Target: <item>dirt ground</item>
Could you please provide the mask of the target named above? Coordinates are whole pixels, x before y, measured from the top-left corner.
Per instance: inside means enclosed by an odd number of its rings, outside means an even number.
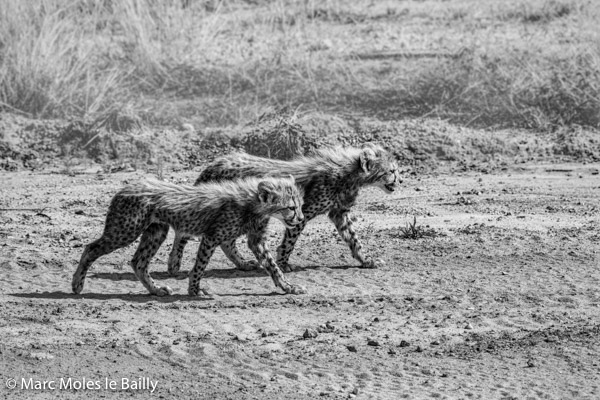
[[[74,176],[47,172],[0,172],[0,261],[2,288],[0,292],[0,397],[7,399],[55,398],[302,399],[384,398],[497,399],[600,399],[600,164],[573,164],[523,164],[488,174],[474,172],[407,177],[402,190],[388,197],[373,189],[365,189],[355,209],[356,227],[367,253],[386,261],[384,266],[375,270],[360,269],[330,222],[322,216],[309,224],[291,259],[298,268],[287,277],[308,288],[308,295],[282,295],[265,273],[236,271],[219,250],[212,258],[202,285],[215,293],[214,298],[189,299],[184,272],[176,279],[165,274],[172,232],[152,263],[152,276],[175,290],[173,297],[149,297],[128,266],[135,245],[101,258],[93,266],[82,295],[71,295],[70,281],[84,245],[100,235],[109,199],[122,184],[144,178],[144,172],[104,174],[94,166]],[[402,231],[415,216],[427,235],[417,240],[403,238]],[[283,228],[278,221],[271,222],[271,248],[275,250]],[[174,182],[192,182],[198,171],[165,175]],[[192,265],[196,241],[188,246],[183,263],[185,271]],[[319,335],[304,339],[306,329]]]

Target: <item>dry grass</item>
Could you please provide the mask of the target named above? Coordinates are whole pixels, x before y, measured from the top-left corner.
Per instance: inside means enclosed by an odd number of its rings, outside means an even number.
[[[600,126],[600,53],[599,12],[592,2],[572,0],[496,1],[456,0],[448,3],[429,0],[419,2],[315,0],[230,1],[44,0],[22,2],[0,0],[0,108],[43,117],[88,117],[106,120],[115,109],[126,109],[152,124],[180,124],[188,122],[198,127],[237,124],[254,120],[268,109],[284,107],[375,116],[386,120],[411,116],[433,116],[468,125],[543,128],[564,125]]]
[[[414,240],[421,239],[426,237],[430,237],[434,238],[440,236],[446,236],[442,233],[440,233],[433,229],[428,226],[424,227],[422,225],[418,225],[417,222],[416,216],[413,216],[413,222],[408,222],[406,227],[400,227],[399,232],[397,236],[402,239],[410,239]]]

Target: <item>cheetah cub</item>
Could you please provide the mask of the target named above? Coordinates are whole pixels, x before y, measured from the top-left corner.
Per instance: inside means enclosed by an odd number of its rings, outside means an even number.
[[[208,182],[224,181],[252,176],[256,177],[274,173],[292,175],[303,192],[303,205],[304,221],[292,227],[287,226],[284,238],[278,249],[277,265],[284,271],[292,271],[289,259],[298,238],[309,221],[319,215],[327,215],[351,250],[352,256],[365,268],[376,268],[379,262],[363,254],[362,246],[354,229],[349,212],[354,205],[361,189],[368,186],[380,188],[386,194],[392,194],[402,182],[397,162],[393,156],[379,145],[365,144],[362,148],[342,147],[318,149],[311,156],[301,157],[288,161],[262,158],[246,154],[234,154],[218,159],[204,170],[195,182],[196,186]],[[179,271],[181,257],[188,238],[183,235],[176,235],[175,240],[168,264],[168,272],[174,275]],[[235,243],[228,243],[229,248],[223,248],[225,253],[238,269],[252,269],[258,267],[254,261],[242,259],[235,247]]]
[[[171,226],[177,235],[202,236],[195,264],[189,275],[188,295],[193,296],[199,295],[201,278],[212,254],[219,245],[225,249],[233,247],[237,237],[247,234],[248,245],[262,267],[266,269],[277,287],[290,294],[299,294],[307,292],[304,288],[288,282],[275,262],[266,245],[266,230],[270,217],[279,218],[288,229],[304,222],[302,210],[303,199],[292,176],[288,178],[255,178],[217,183],[207,183],[196,186],[181,186],[163,182],[151,181],[133,184],[122,189],[113,198],[109,207],[102,236],[86,246],[72,281],[72,290],[76,295],[82,291],[86,275],[91,265],[97,258],[130,244],[141,235],[141,239],[131,263],[136,276],[151,294],[161,296],[173,294],[168,286],[158,287],[150,276],[148,269],[149,262],[165,239]]]

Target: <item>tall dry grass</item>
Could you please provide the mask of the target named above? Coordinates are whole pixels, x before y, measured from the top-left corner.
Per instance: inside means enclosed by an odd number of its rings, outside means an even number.
[[[255,118],[269,108],[314,109],[336,113],[369,114],[388,119],[409,116],[433,116],[464,124],[483,126],[515,126],[546,129],[553,126],[575,124],[600,127],[600,51],[599,14],[592,1],[515,0],[506,2],[465,0],[442,2],[428,0],[420,2],[316,0],[229,1],[87,0],[42,0],[22,2],[0,0],[0,107],[42,117],[100,117],[125,107],[155,125],[191,122],[198,126],[235,124]]]

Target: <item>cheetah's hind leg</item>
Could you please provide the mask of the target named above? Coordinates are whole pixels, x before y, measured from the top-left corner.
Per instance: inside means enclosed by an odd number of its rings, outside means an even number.
[[[119,242],[110,239],[105,235],[96,240],[86,246],[82,255],[77,269],[72,278],[72,289],[73,293],[78,294],[82,291],[87,273],[93,262],[102,256],[110,253],[119,248],[125,247],[136,239],[134,238],[130,240],[123,240]]]
[[[137,277],[148,290],[151,294],[159,296],[171,295],[173,292],[171,288],[167,286],[158,287],[149,274],[148,268],[150,259],[155,255],[159,248],[166,238],[169,230],[169,225],[160,223],[152,223],[144,232],[142,236],[137,250],[132,260],[131,264]]]
[[[176,276],[180,270],[181,262],[182,257],[184,249],[190,239],[186,235],[176,231],[173,245],[168,261],[168,273],[172,276]]]
[[[245,271],[255,270],[263,267],[256,261],[254,260],[247,260],[243,259],[238,250],[235,243],[235,239],[232,239],[221,243],[221,248],[225,255],[233,262],[237,269]]]

